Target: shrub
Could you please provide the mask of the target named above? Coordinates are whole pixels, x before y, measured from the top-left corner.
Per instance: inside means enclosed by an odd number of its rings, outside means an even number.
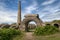
[[[55,34],[53,33],[59,32],[58,28],[55,27],[50,25],[46,25],[48,26],[41,27],[37,27],[34,32],[35,35],[46,35]]]
[[[48,26],[45,26],[44,30],[47,34],[51,34],[55,33],[59,31],[59,29],[54,26],[50,26],[52,25]]]
[[[11,29],[0,29],[0,40],[11,40],[11,38],[17,35],[21,35],[21,31],[19,30],[14,29],[10,28]]]
[[[34,32],[36,35],[40,35],[41,34],[42,36],[43,32],[43,28],[41,27],[37,27]]]

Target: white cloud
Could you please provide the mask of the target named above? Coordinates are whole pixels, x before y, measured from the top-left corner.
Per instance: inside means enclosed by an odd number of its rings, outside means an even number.
[[[60,8],[59,3],[58,5],[54,7],[48,6],[44,7],[46,8],[41,8],[44,10],[38,10],[38,12],[36,13],[38,13],[40,18],[44,21],[50,21],[54,20],[58,19],[56,20],[60,19],[60,13],[59,9],[60,11],[59,6]],[[7,6],[3,3],[0,3],[0,23],[4,23],[9,22],[7,23],[12,23],[17,21],[17,15],[18,11],[17,13],[18,9],[17,11],[13,10],[9,10],[4,6]],[[22,10],[22,19],[24,19],[24,15],[28,13],[32,13],[32,11],[35,11],[38,7],[38,5],[36,1],[35,0],[32,4],[31,2],[31,5],[27,6],[23,12]],[[45,2],[41,5],[46,5],[51,4],[56,1],[54,0],[49,0]]]
[[[58,3],[58,6],[53,7],[51,6],[47,6],[44,8],[42,8],[44,9],[38,12],[38,13],[40,16],[40,17],[44,22],[47,21],[59,20],[60,20],[60,11],[59,7],[60,7]]]
[[[13,22],[11,23],[16,22],[16,13],[18,12],[12,11],[14,12],[8,11],[0,11],[0,23],[9,23]],[[15,14],[15,15],[14,16],[14,14]],[[14,17],[15,17],[15,18],[14,19]]]
[[[60,8],[59,3],[58,5],[54,7],[49,5],[50,6],[45,6],[45,7],[41,9],[43,10],[37,10],[39,11],[35,13],[39,14],[40,19],[45,22],[46,21],[59,20],[60,18],[59,14],[60,15],[59,9],[60,11],[59,6]],[[23,13],[33,13],[31,12],[35,10],[39,7],[36,6],[38,5],[36,1],[35,3],[34,3],[31,5],[25,8],[25,12]],[[51,4],[57,0],[48,0],[48,4],[47,2],[46,5]]]
[[[21,12],[23,13],[21,13],[22,15],[22,20],[25,18],[24,15],[29,14],[33,13],[31,12],[37,9],[37,5],[38,5],[36,1],[35,0],[33,1],[35,2],[31,3],[32,4],[26,7],[25,6],[25,10]]]
[[[25,12],[28,13],[33,13],[31,12],[37,9],[37,5],[38,5],[36,1],[33,2],[33,3],[25,8]]]
[[[17,15],[18,11],[17,13],[18,10],[11,10],[5,7],[8,5],[5,5],[5,3],[0,2],[0,23],[13,23],[17,22]],[[23,11],[22,14],[22,20],[24,17],[25,13]]]
[[[43,1],[42,5],[46,5],[54,3],[56,0],[48,0],[44,2]]]
[[[7,6],[3,3],[0,3],[0,23],[12,23],[16,22],[17,11],[12,10],[8,10],[5,6]]]

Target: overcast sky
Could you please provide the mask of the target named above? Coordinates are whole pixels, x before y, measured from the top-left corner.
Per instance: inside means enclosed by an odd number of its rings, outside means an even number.
[[[19,0],[21,1],[21,5],[22,13],[21,12],[22,16],[22,20],[24,17],[24,15],[29,13],[30,14],[39,14],[39,18],[43,21],[45,22],[49,21],[58,20],[60,19],[60,0]],[[18,0],[0,0],[0,23],[13,23],[17,21],[17,17],[18,9]]]

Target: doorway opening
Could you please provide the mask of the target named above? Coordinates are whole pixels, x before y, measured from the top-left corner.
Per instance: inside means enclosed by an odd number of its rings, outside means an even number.
[[[35,22],[34,21],[30,21],[28,24],[28,30],[29,32],[33,32],[37,26]]]

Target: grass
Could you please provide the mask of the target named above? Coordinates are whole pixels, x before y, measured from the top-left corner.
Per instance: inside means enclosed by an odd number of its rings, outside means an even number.
[[[14,36],[15,37],[19,35],[21,36],[22,34],[23,33],[19,30],[14,29],[12,28],[8,28],[10,29],[2,28],[4,29],[0,29],[0,40],[12,40]]]
[[[54,34],[42,36],[38,36],[34,35],[32,36],[36,39],[33,40],[60,40],[60,33],[56,33]],[[24,40],[25,38],[25,33],[26,33],[25,31],[24,35],[19,35],[13,38],[13,40]]]
[[[60,33],[57,33],[52,35],[40,36],[35,36],[36,40],[60,40]]]
[[[17,36],[12,39],[14,40],[21,40],[23,36],[24,35],[17,35]]]
[[[40,35],[38,36],[33,34],[34,40],[60,40],[60,32],[57,32],[57,33],[49,35]],[[14,40],[25,40],[26,38],[26,33],[28,32],[22,32],[22,34],[21,35],[17,35],[12,38]],[[34,30],[29,30],[32,31]],[[9,31],[8,30],[8,32],[9,32]],[[29,36],[28,37],[29,39]]]
[[[22,40],[23,36],[24,38],[25,32],[21,32],[23,33],[21,35],[17,35],[17,36],[12,39],[14,40]]]
[[[36,35],[33,34],[34,40],[60,40],[60,32],[56,32],[56,33],[48,35],[38,35],[40,36]],[[26,33],[28,32],[24,32],[23,31],[24,35],[20,36],[19,35],[14,38],[13,40],[25,40],[26,38]],[[30,31],[31,31],[31,30],[30,29]],[[33,40],[33,39],[32,38],[32,40]]]

